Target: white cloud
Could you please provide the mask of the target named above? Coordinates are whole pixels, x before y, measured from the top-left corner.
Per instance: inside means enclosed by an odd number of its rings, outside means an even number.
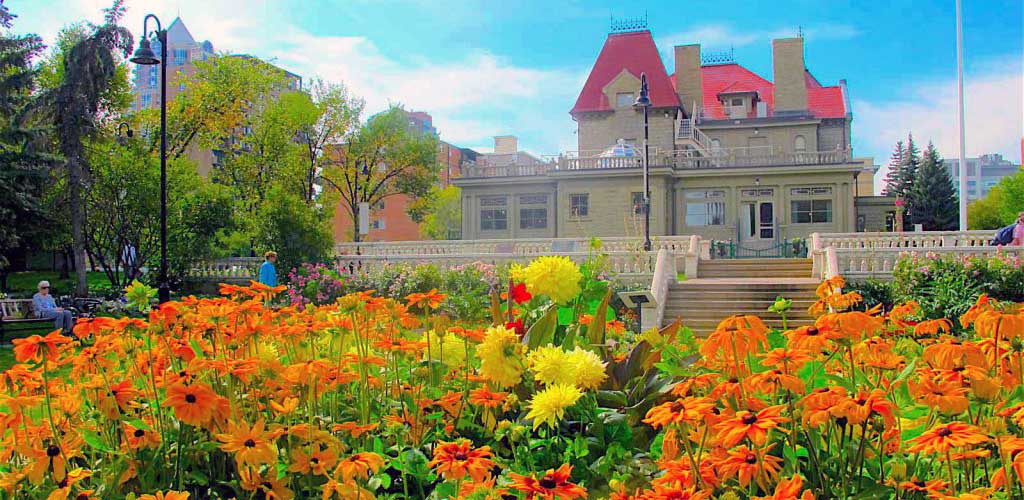
[[[271,61],[308,79],[315,76],[334,82],[344,82],[352,93],[366,99],[368,115],[383,110],[390,104],[403,104],[406,108],[430,112],[443,139],[456,144],[490,144],[493,135],[517,134],[523,148],[550,154],[562,149],[575,149],[575,125],[567,113],[586,77],[584,71],[544,70],[513,65],[500,55],[477,50],[456,59],[410,54],[391,55],[383,53],[371,38],[356,36],[329,36],[313,34],[295,25],[281,22],[278,2],[242,0],[149,0],[145,2],[130,1],[124,23],[139,37],[143,15],[155,12],[166,25],[179,13],[196,40],[210,39],[217,51],[251,54]],[[74,0],[68,4],[59,18],[101,20],[100,10],[109,5],[109,0]],[[52,15],[46,22],[23,23],[20,29],[39,32],[48,41],[52,41],[61,25]]]
[[[876,164],[886,164],[894,144],[911,132],[922,148],[931,140],[944,158],[956,158],[959,148],[956,88],[955,77],[942,81],[928,81],[912,83],[893,94],[901,98],[884,101],[857,101],[853,102],[855,147],[859,148],[861,155],[874,155]],[[1024,80],[1019,61],[1008,60],[1003,64],[990,64],[985,66],[995,69],[965,76],[966,139],[965,144],[966,156],[973,157],[988,153],[1000,153],[1012,161],[1020,162],[1020,142],[1024,129]],[[876,186],[880,186],[888,169],[884,167],[875,175]]]

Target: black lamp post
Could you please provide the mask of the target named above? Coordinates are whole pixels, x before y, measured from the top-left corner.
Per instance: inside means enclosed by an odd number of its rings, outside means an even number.
[[[643,163],[643,194],[644,228],[645,237],[644,246],[644,251],[652,251],[652,244],[650,236],[650,201],[649,178],[649,138],[648,119],[649,109],[651,105],[646,74],[642,72],[641,77],[641,87],[637,98],[634,104],[634,108],[642,108],[644,121],[644,139],[643,146],[644,150]]]
[[[160,267],[158,279],[158,292],[159,303],[170,301],[170,290],[168,282],[167,233],[167,184],[166,161],[167,157],[166,146],[166,93],[167,71],[167,31],[163,30],[159,20],[154,14],[147,14],[144,19],[143,33],[141,38],[139,47],[130,59],[135,64],[147,66],[160,64],[161,68],[160,89],[161,124],[160,131],[160,261]],[[154,35],[160,46],[160,54],[158,58],[151,47],[150,35]],[[151,18],[156,24],[156,30],[152,32],[147,31],[148,22]]]

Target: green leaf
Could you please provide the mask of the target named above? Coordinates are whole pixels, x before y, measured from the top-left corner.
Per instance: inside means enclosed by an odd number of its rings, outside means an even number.
[[[605,343],[606,325],[605,318],[612,291],[609,289],[605,294],[603,298],[598,305],[587,328],[587,339],[591,345],[602,345]]]
[[[84,441],[93,448],[102,451],[110,453],[114,452],[114,450],[107,446],[99,435],[91,431],[83,431],[81,434]]]
[[[133,418],[135,419],[130,419],[126,421],[127,424],[137,429],[141,429],[147,431],[152,431],[152,427],[148,425],[145,421],[137,418]]]
[[[569,325],[575,320],[574,311],[572,308],[566,307],[559,307],[557,313],[558,325]]]
[[[190,339],[189,344],[193,351],[196,359],[202,359],[204,356],[204,352],[201,347],[199,343],[194,339]]]
[[[559,307],[551,305],[543,314],[529,329],[523,339],[530,350],[551,343],[558,325],[558,315]]]

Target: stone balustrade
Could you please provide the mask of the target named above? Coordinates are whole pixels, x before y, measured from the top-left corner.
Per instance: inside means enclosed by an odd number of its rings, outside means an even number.
[[[450,268],[479,262],[494,265],[500,265],[512,263],[527,264],[532,260],[541,256],[556,255],[568,257],[579,264],[595,255],[590,251],[583,252],[546,252],[530,254],[490,253],[380,255],[337,255],[335,260],[339,267],[352,273],[374,271],[389,265],[430,263],[440,268]],[[628,283],[649,283],[655,269],[657,258],[657,252],[612,251],[603,253],[609,270],[617,280]]]
[[[677,270],[675,256],[665,249],[657,251],[657,256],[650,287],[650,291],[655,302],[641,305],[641,330],[645,331],[652,328],[660,328],[664,317],[664,312],[668,297],[669,285],[677,280]],[[693,254],[693,261],[695,264],[697,255]],[[691,262],[688,257],[687,266]],[[694,235],[695,240],[700,238]]]
[[[931,231],[894,233],[887,232],[843,233],[812,233],[810,254],[813,261],[813,275],[823,279],[838,275],[854,280],[868,278],[891,279],[893,270],[901,257],[916,254],[921,255],[975,257],[989,257],[999,253],[1024,254],[1024,249],[992,246],[988,244],[993,235],[993,231]]]
[[[198,263],[190,271],[186,277],[191,280],[211,282],[223,282],[246,283],[250,280],[255,280],[258,275],[258,270],[264,259],[260,257],[234,257],[230,258]]]
[[[339,243],[335,244],[335,254],[340,257],[357,255],[368,256],[372,255],[387,256],[422,256],[487,254],[538,255],[546,253],[577,252],[586,252],[590,247],[590,238],[525,238],[520,239],[442,240],[418,241]],[[627,237],[601,238],[601,251],[610,252],[628,252],[641,251],[643,244],[642,239]],[[676,254],[682,254],[688,251],[690,243],[690,236],[654,236],[652,240],[654,250],[664,248]]]

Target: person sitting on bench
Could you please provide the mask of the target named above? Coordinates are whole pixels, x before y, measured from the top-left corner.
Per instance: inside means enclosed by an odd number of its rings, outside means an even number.
[[[48,281],[44,280],[39,282],[38,287],[38,291],[33,297],[33,310],[36,318],[54,319],[55,328],[62,329],[64,334],[71,334],[74,324],[74,320],[71,312],[61,307],[57,307],[54,299],[49,293],[50,289],[50,285]]]

